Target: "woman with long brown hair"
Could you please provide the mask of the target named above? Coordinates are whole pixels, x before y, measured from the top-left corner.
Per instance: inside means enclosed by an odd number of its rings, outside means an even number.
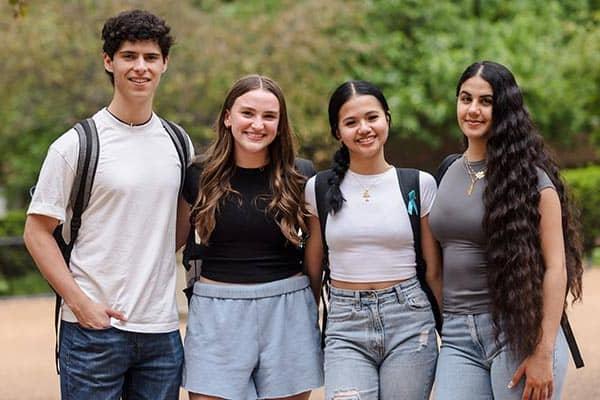
[[[581,297],[581,249],[574,216],[555,162],[551,158],[525,107],[522,94],[511,72],[499,63],[486,61],[471,64],[460,77],[457,87],[457,119],[467,145],[464,153],[448,166],[439,185],[437,197],[430,215],[431,229],[443,248],[443,298],[444,320],[441,346],[436,375],[436,399],[559,399],[568,361],[567,345],[560,323],[568,291],[575,301]]]
[[[264,76],[251,75],[236,81],[227,95],[216,124],[217,138],[210,148],[188,171],[183,195],[191,206],[193,232],[185,250],[195,249],[194,258],[202,261],[200,277],[193,286],[184,348],[185,356],[183,387],[189,391],[191,399],[244,399],[250,396],[261,398],[309,399],[310,390],[322,385],[322,357],[317,320],[316,294],[311,290],[309,277],[303,273],[302,232],[306,232],[307,210],[302,196],[306,178],[296,170],[292,132],[282,91],[274,81]]]

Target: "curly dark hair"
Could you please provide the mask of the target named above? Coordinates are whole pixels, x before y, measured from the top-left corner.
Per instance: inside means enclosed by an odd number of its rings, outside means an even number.
[[[493,91],[492,124],[487,143],[487,184],[483,197],[485,210],[483,224],[487,239],[488,280],[491,297],[493,319],[497,333],[501,329],[506,336],[510,349],[523,358],[532,354],[541,339],[543,311],[543,283],[545,268],[541,250],[539,226],[540,222],[537,168],[543,170],[551,180],[559,196],[562,213],[562,225],[565,248],[567,275],[567,292],[571,292],[574,301],[582,299],[582,250],[577,212],[573,207],[565,186],[560,177],[558,166],[549,153],[524,104],[523,97],[512,73],[503,65],[488,61],[472,63],[464,72],[457,83],[457,97],[463,82],[474,76],[479,76],[491,85]]]
[[[155,41],[161,49],[163,60],[168,57],[169,51],[174,42],[173,36],[169,34],[171,29],[166,23],[165,20],[147,11],[137,9],[123,12],[114,17],[109,18],[105,23],[102,30],[103,51],[112,59],[121,46],[123,42],[127,41],[136,42],[136,41],[149,40]],[[110,78],[114,85],[114,77],[111,72],[106,71]]]
[[[343,83],[334,91],[330,98],[328,109],[328,114],[331,134],[337,141],[339,138],[339,112],[342,106],[350,99],[355,96],[366,95],[374,96],[380,103],[388,120],[388,124],[391,124],[391,115],[388,104],[383,94],[379,88],[370,82],[357,80],[351,80]],[[329,206],[332,214],[338,212],[341,208],[345,200],[340,189],[340,185],[350,165],[350,156],[348,148],[342,143],[340,149],[334,154],[332,168],[335,173],[329,180],[328,184],[329,188],[326,194],[326,202]]]

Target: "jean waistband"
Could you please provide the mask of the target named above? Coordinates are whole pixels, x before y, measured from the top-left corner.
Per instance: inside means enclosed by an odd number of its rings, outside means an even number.
[[[391,296],[396,296],[401,294],[406,291],[414,289],[416,287],[420,287],[420,284],[416,276],[414,276],[388,288],[376,290],[353,290],[337,288],[332,286],[330,288],[330,295],[339,299],[345,299],[349,300],[352,299],[358,301],[372,301],[378,299],[382,299]]]
[[[304,289],[310,285],[310,281],[306,275],[299,275],[271,282],[258,284],[216,284],[200,282],[195,282],[193,290],[194,295],[206,297],[234,299],[256,299],[276,296]]]

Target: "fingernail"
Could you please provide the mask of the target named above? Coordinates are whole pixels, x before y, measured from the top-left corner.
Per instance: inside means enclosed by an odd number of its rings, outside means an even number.
[[[511,389],[513,387],[513,383],[511,380],[507,386],[508,389]]]

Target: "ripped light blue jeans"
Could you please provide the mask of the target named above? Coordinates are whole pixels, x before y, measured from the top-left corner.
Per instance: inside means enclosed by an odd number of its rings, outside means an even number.
[[[510,389],[506,387],[520,364],[508,349],[505,337],[502,333],[496,341],[491,314],[461,314],[445,313],[442,334],[442,344],[438,361],[434,400],[460,400],[467,399],[490,400],[496,399],[509,400],[521,400],[525,379],[520,380],[519,384]],[[568,363],[568,347],[561,328],[556,337],[553,360],[554,400],[560,399]]]
[[[391,288],[374,291],[356,291],[331,288],[325,343],[325,400],[399,400],[425,400],[429,398],[436,367],[437,349],[434,318],[427,298],[416,278],[411,278]]]

